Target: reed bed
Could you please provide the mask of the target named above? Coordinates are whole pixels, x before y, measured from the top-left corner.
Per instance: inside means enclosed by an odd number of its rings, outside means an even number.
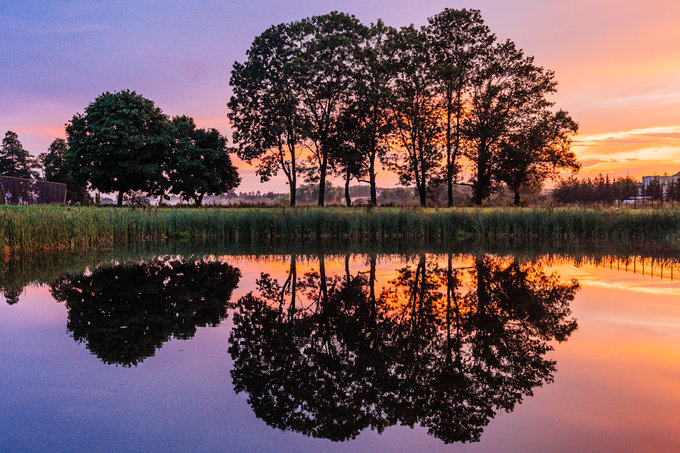
[[[44,206],[24,207],[0,206],[0,249],[4,252],[84,247],[105,243],[128,244],[140,241],[162,241],[176,239],[205,239],[216,238],[242,243],[276,239],[301,241],[333,238],[337,239],[383,241],[445,241],[469,238],[494,239],[506,237],[540,241],[558,238],[635,241],[677,240],[680,236],[680,209],[498,208],[453,208],[449,209],[389,208],[202,208],[118,208]]]

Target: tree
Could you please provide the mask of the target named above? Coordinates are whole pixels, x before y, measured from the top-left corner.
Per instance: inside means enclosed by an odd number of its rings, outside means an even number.
[[[293,24],[296,43],[300,50],[295,61],[294,82],[293,89],[299,92],[302,112],[305,118],[307,146],[311,153],[306,170],[308,181],[318,182],[319,190],[318,204],[322,207],[325,203],[325,190],[328,171],[332,166],[333,148],[339,141],[337,137],[340,119],[352,93],[352,74],[362,37],[366,35],[365,27],[353,16],[337,12],[333,12],[328,14],[305,19]]]
[[[84,204],[91,202],[91,198],[88,192],[86,183],[78,181],[73,175],[73,171],[65,164],[65,156],[67,152],[67,144],[65,140],[61,138],[56,138],[50,145],[47,152],[40,154],[39,159],[43,169],[44,180],[63,183],[67,185],[67,199]]]
[[[644,188],[644,195],[649,197],[652,201],[652,206],[654,201],[659,201],[663,202],[664,191],[663,186],[656,175]]]
[[[2,145],[0,148],[0,176],[7,176],[30,179],[34,179],[38,177],[36,169],[38,165],[37,161],[30,155],[28,151],[24,149],[15,132],[11,131],[7,131],[2,141]]]
[[[577,132],[578,126],[566,112],[560,111],[554,113],[545,111],[537,115],[532,115],[517,131],[510,133],[502,143],[499,151],[498,176],[499,180],[505,182],[510,190],[514,192],[514,204],[518,206],[520,202],[520,190],[524,188],[540,186],[545,179],[556,176],[561,169],[568,169],[575,173],[580,167],[575,155],[570,149],[571,141],[571,136]]]
[[[293,88],[293,73],[295,69],[296,48],[291,25],[281,24],[269,28],[254,40],[247,54],[247,60],[243,63],[234,62],[230,82],[234,92],[228,103],[230,120],[234,129],[233,140],[238,146],[237,155],[250,164],[253,160],[259,160],[257,173],[263,183],[268,181],[281,170],[286,176],[290,192],[290,206],[296,206],[296,196],[298,168],[296,161],[304,125],[299,109],[299,93]]]
[[[470,87],[470,80],[479,56],[494,40],[483,20],[480,11],[467,9],[457,10],[448,8],[430,19],[426,31],[433,56],[432,69],[442,95],[442,102],[445,113],[445,146],[446,150],[445,161],[445,174],[447,189],[447,202],[450,207],[453,203],[453,186],[456,181],[459,170],[458,158],[461,154],[462,123],[465,111],[465,105]]]
[[[370,205],[377,206],[376,164],[378,160],[384,162],[388,146],[388,138],[393,126],[389,110],[392,101],[391,76],[386,44],[388,37],[394,30],[384,25],[383,21],[379,21],[365,30],[366,34],[359,47],[352,76],[352,97],[341,118],[340,132],[342,145],[338,147],[336,160],[345,178],[345,187],[347,203],[349,206],[349,182],[353,176],[361,181],[368,182],[370,189]]]
[[[152,196],[162,195],[169,185],[166,170],[172,147],[172,127],[166,115],[153,102],[132,91],[124,90],[116,93],[106,92],[97,97],[85,110],[84,114],[76,114],[66,126],[68,149],[66,156],[67,165],[73,169],[74,175],[79,181],[88,181],[93,189],[106,193],[118,191],[117,205],[122,206],[124,195],[130,191],[141,190]]]
[[[426,41],[424,32],[410,26],[392,34],[390,42],[392,56],[394,93],[393,114],[395,128],[393,139],[403,148],[392,152],[387,165],[399,174],[400,182],[404,185],[415,183],[419,196],[421,207],[426,205],[428,191],[439,182],[438,176],[441,168],[442,154],[441,148],[442,130],[440,121],[441,115],[441,105],[436,101],[437,86],[431,70],[432,59],[431,50]]]
[[[522,125],[522,119],[533,112],[540,111],[552,105],[545,96],[556,91],[556,84],[553,73],[535,65],[532,57],[528,57],[510,41],[492,45],[485,49],[471,79],[472,94],[468,113],[465,118],[464,127],[466,137],[465,155],[470,161],[473,173],[470,183],[473,189],[473,202],[478,206],[490,195],[499,182],[498,165],[501,161],[499,154],[502,140],[510,133],[518,130]]]
[[[170,192],[179,195],[183,198],[193,200],[196,206],[200,206],[205,195],[217,195],[228,192],[238,186],[240,179],[237,170],[232,164],[228,151],[226,139],[215,129],[207,129],[197,128],[192,117],[181,116],[172,118],[172,124],[174,128],[174,138],[172,161],[167,173],[171,185]]]

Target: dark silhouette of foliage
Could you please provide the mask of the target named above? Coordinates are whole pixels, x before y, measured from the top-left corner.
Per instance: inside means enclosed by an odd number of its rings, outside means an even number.
[[[520,191],[525,188],[540,187],[546,178],[557,177],[559,170],[570,170],[575,173],[580,167],[575,155],[570,149],[571,141],[571,136],[577,132],[578,126],[566,112],[562,111],[555,113],[544,111],[534,115],[530,116],[518,130],[508,135],[500,145],[498,173],[499,180],[503,181],[514,194],[514,204],[518,206],[520,202]]]
[[[568,308],[579,286],[575,281],[562,282],[557,274],[547,274],[536,264],[485,257],[475,259],[473,265],[455,270],[450,256],[446,269],[428,261],[422,254],[414,265],[400,269],[396,278],[375,297],[375,257],[369,257],[370,271],[352,276],[346,263],[345,276],[326,276],[324,257],[320,255],[319,270],[305,274],[293,289],[290,276],[283,286],[264,273],[258,283],[259,295],[252,293],[238,300],[229,351],[235,361],[232,376],[236,392],[245,391],[256,415],[272,426],[337,441],[351,439],[368,427],[381,431],[395,424],[425,426],[431,434],[447,442],[479,441],[482,431],[499,410],[509,411],[536,387],[551,381],[556,362],[544,358],[553,340],[564,341],[577,326]]]
[[[393,32],[389,43],[394,73],[394,92],[393,113],[395,128],[392,139],[398,143],[401,149],[393,149],[388,160],[389,167],[397,172],[403,185],[415,184],[418,193],[421,206],[426,206],[427,195],[433,186],[438,184],[442,156],[441,143],[443,130],[440,120],[442,106],[437,100],[438,89],[437,80],[432,70],[432,49],[427,42],[425,32],[410,26],[402,28],[399,32]]]
[[[229,102],[229,118],[234,129],[233,138],[238,147],[237,152],[240,158],[250,163],[254,160],[260,160],[256,172],[262,182],[268,181],[281,170],[286,176],[290,192],[290,205],[295,207],[298,169],[297,155],[306,127],[300,109],[300,93],[293,87],[293,74],[297,67],[296,59],[299,57],[293,27],[287,24],[280,24],[269,28],[255,39],[247,53],[247,60],[243,63],[235,62],[231,74],[230,84],[234,92]]]
[[[306,145],[311,154],[305,169],[307,180],[311,182],[318,182],[319,190],[318,205],[324,206],[326,181],[329,170],[333,165],[333,149],[340,141],[338,134],[343,111],[352,96],[353,72],[359,53],[363,37],[367,35],[366,27],[353,16],[337,12],[332,12],[328,14],[307,18],[293,24],[296,43],[300,50],[296,62],[296,70],[293,76],[293,89],[299,92],[301,111],[305,118],[306,129],[305,133]]]
[[[34,179],[38,177],[37,169],[40,165],[21,144],[16,133],[12,131],[7,131],[3,139],[0,148],[0,176],[6,176],[30,179]]]
[[[67,327],[76,341],[85,343],[88,349],[105,363],[127,366],[133,366],[154,355],[155,351],[171,338],[188,339],[194,336],[198,327],[218,325],[226,317],[229,299],[240,278],[240,271],[230,265],[218,262],[170,260],[157,259],[140,264],[128,263],[112,267],[97,268],[88,275],[64,275],[49,287],[56,301],[65,302],[68,310],[68,320]]]
[[[453,186],[456,181],[460,168],[458,160],[461,155],[462,125],[471,88],[471,79],[476,65],[481,54],[493,41],[493,36],[483,21],[480,11],[467,9],[457,10],[448,8],[430,19],[426,31],[429,45],[432,49],[434,76],[443,94],[441,100],[445,114],[445,175],[447,190],[447,205],[453,206]]]
[[[584,179],[580,180],[574,177],[569,178],[559,182],[553,192],[553,198],[560,203],[600,203],[611,204],[633,198],[639,194],[638,184],[630,177],[615,178],[610,180],[608,176],[600,175],[593,179]]]

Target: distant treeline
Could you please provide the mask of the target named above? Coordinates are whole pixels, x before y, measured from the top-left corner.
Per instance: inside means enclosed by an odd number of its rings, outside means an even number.
[[[612,204],[619,201],[630,199],[639,195],[639,189],[640,185],[633,179],[629,177],[614,178],[610,179],[609,176],[600,175],[592,179],[577,179],[573,177],[559,182],[553,192],[553,199],[559,203],[599,203]]]

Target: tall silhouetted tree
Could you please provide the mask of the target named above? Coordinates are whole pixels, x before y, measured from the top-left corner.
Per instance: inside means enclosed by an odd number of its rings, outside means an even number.
[[[484,23],[480,11],[467,9],[457,10],[448,8],[430,19],[426,30],[433,57],[432,69],[435,74],[435,78],[440,88],[445,115],[445,175],[447,187],[447,202],[450,207],[453,203],[453,186],[456,181],[460,166],[458,160],[461,155],[462,124],[465,112],[465,105],[469,96],[471,78],[481,53],[493,43],[493,37]]]
[[[531,112],[540,111],[552,105],[545,96],[556,91],[556,84],[553,73],[535,65],[532,57],[528,57],[510,41],[495,44],[485,49],[471,79],[472,93],[469,112],[466,116],[464,127],[466,134],[466,157],[470,160],[473,171],[471,182],[473,190],[473,202],[479,206],[490,195],[499,181],[498,169],[501,159],[499,155],[502,141],[509,133],[517,131],[522,125],[522,119]]]
[[[299,56],[298,39],[293,35],[294,30],[291,25],[281,24],[269,28],[254,40],[247,54],[247,60],[243,63],[235,62],[231,74],[230,84],[234,92],[229,102],[229,118],[234,129],[233,138],[238,147],[237,153],[240,158],[250,163],[254,160],[258,160],[257,174],[262,182],[268,181],[281,170],[286,177],[289,186],[291,207],[296,205],[297,176],[299,171],[297,159],[305,126],[300,110],[301,104],[300,93],[295,87],[293,82]]]
[[[125,90],[114,93],[106,92],[97,97],[85,110],[84,114],[76,114],[66,126],[68,149],[66,156],[67,163],[78,180],[89,182],[92,188],[106,193],[118,192],[117,205],[122,206],[124,195],[131,191],[143,191],[151,195],[161,195],[168,187],[169,183],[166,170],[172,148],[173,129],[166,115],[151,101],[132,91]]]
[[[207,129],[197,128],[192,117],[181,116],[172,118],[174,133],[173,152],[168,171],[168,175],[171,186],[170,192],[179,195],[183,198],[193,200],[196,206],[200,206],[205,195],[218,195],[229,191],[238,186],[240,179],[237,170],[232,163],[228,151],[226,138],[221,135],[216,129]]]
[[[30,179],[35,179],[38,175],[36,168],[39,166],[37,161],[32,157],[28,151],[24,149],[15,132],[11,131],[7,131],[4,136],[0,150],[0,176],[7,176]]]
[[[339,150],[337,159],[345,177],[346,199],[348,199],[348,189],[350,177],[354,176],[361,181],[370,183],[370,204],[375,206],[377,201],[376,164],[384,160],[388,147],[388,138],[393,126],[390,109],[393,97],[392,92],[388,50],[386,42],[393,29],[384,25],[380,20],[365,30],[365,35],[358,49],[358,53],[353,70],[351,88],[353,95],[342,116],[340,126],[340,133],[342,145]]]
[[[425,206],[428,192],[434,184],[438,183],[438,176],[441,170],[442,152],[441,148],[442,130],[440,118],[442,112],[441,105],[437,100],[437,81],[431,69],[433,63],[432,50],[428,44],[424,33],[412,26],[403,28],[399,32],[391,33],[390,50],[392,56],[394,93],[393,114],[395,129],[392,137],[401,149],[393,149],[388,165],[398,173],[401,183],[406,185],[415,183],[421,206]]]
[[[296,43],[300,48],[294,73],[292,89],[299,91],[301,109],[305,117],[307,146],[311,154],[306,173],[309,181],[317,181],[319,188],[318,205],[324,206],[326,181],[329,169],[332,165],[333,148],[339,141],[337,137],[339,124],[343,111],[352,95],[352,74],[362,40],[366,33],[366,28],[355,17],[343,13],[333,12],[328,14],[305,19],[294,24]]]

